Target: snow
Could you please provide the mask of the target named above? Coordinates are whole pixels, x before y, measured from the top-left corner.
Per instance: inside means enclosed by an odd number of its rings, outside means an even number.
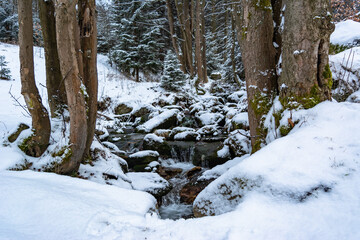
[[[138,127],[139,130],[142,130],[146,132],[150,132],[170,118],[178,114],[179,112],[180,111],[176,109],[173,109],[165,111],[157,116],[154,117],[148,121]]]
[[[47,173],[38,173],[30,171],[18,172],[10,172],[4,171],[0,173],[0,191],[7,194],[0,194],[0,239],[99,239],[100,236],[106,238],[107,232],[111,231],[111,224],[116,223],[120,224],[125,221],[135,221],[139,218],[143,218],[151,209],[155,209],[156,199],[149,194],[142,192],[94,183],[90,181]]]
[[[149,156],[155,157],[159,157],[159,153],[157,151],[147,150],[143,150],[145,151],[140,151],[132,154],[128,156],[131,158],[141,158]]]
[[[355,40],[360,40],[360,23],[352,20],[347,20],[335,24],[335,30],[332,34],[330,38],[330,42],[333,44],[344,45],[351,45],[353,44]]]
[[[164,189],[169,188],[170,184],[169,182],[156,173],[133,172],[132,172],[131,173],[127,173],[127,176],[131,179],[133,188],[136,190],[144,191],[149,192],[156,192],[162,189]]]
[[[359,76],[360,78],[360,47],[353,47],[337,54],[329,56],[329,60],[332,73],[334,80],[340,81],[338,86],[333,92],[333,94],[343,94],[347,92],[356,91],[360,89]]]
[[[198,114],[198,118],[202,124],[203,125],[213,125],[219,123],[225,117],[222,114],[218,113],[205,112],[201,112]]]
[[[95,141],[92,148],[102,149],[104,156],[91,164],[81,165],[79,173],[88,180],[31,171],[13,172],[6,169],[23,163],[25,156],[17,149],[16,144],[7,145],[6,136],[15,129],[21,121],[29,125],[31,120],[19,106],[15,106],[13,100],[8,93],[10,89],[20,103],[24,104],[20,91],[18,47],[0,43],[0,54],[6,56],[14,81],[0,81],[0,138],[4,138],[0,144],[0,239],[127,239],[131,240],[186,239],[211,240],[236,239],[336,239],[356,240],[360,238],[360,174],[360,143],[358,139],[360,132],[360,104],[348,102],[343,103],[325,102],[312,109],[293,113],[293,118],[301,120],[288,136],[279,139],[271,138],[272,143],[253,155],[235,159],[205,172],[202,178],[220,177],[209,185],[197,198],[197,204],[210,198],[212,202],[207,208],[219,215],[197,219],[162,220],[155,212],[156,199],[149,194],[131,189],[149,189],[159,178],[151,173],[141,176],[134,173],[124,174],[121,167],[125,160],[110,154],[110,150],[105,150],[99,142]],[[99,56],[99,99],[105,96],[110,96],[115,98],[112,108],[119,102],[131,102],[135,105],[149,104],[160,96],[160,92],[153,91],[159,83],[135,83],[128,80],[107,65],[105,57]],[[35,48],[35,68],[38,85],[42,98],[46,99],[46,89],[39,84],[45,85],[44,59],[40,55],[41,49]],[[233,194],[239,194],[243,197],[231,200],[222,194],[221,185],[229,187]],[[205,105],[192,105],[201,112],[217,102],[213,99]],[[345,51],[342,55],[331,56],[331,61],[339,63],[343,56],[350,53]],[[152,118],[154,125],[160,117],[178,110],[172,109]],[[26,157],[36,165],[44,164],[49,159],[34,159]],[[359,65],[358,49],[354,48],[354,67]],[[247,179],[247,186],[239,187],[238,178]],[[181,163],[184,169],[191,169],[194,165]],[[118,179],[105,179],[103,173],[116,177]],[[55,135],[53,141],[61,141],[61,135]],[[284,122],[290,113],[284,111],[283,116]],[[24,137],[31,130],[25,130],[20,137]],[[171,160],[160,160],[164,163]]]
[[[330,219],[326,219],[326,224],[330,224],[338,218],[348,215],[351,219],[353,215],[353,210],[343,205],[360,207],[359,196],[360,191],[353,189],[348,192],[349,187],[360,180],[358,172],[360,168],[359,158],[360,154],[360,143],[356,140],[360,132],[360,127],[355,119],[360,119],[360,105],[345,103],[325,102],[307,111],[303,121],[296,126],[290,135],[274,141],[260,151],[247,158],[224,174],[212,183],[202,192],[198,196],[194,203],[200,207],[205,207],[206,211],[217,214],[235,210],[241,211],[246,209],[247,204],[253,204],[254,195],[265,201],[262,205],[267,204],[271,208],[281,203],[296,211],[302,209],[319,218],[322,212],[328,212],[322,216],[333,215]],[[349,227],[341,224],[334,230],[337,234],[341,234],[340,229]],[[227,186],[234,190],[229,196],[226,192]],[[298,220],[303,221],[309,215],[301,215]],[[358,232],[350,238],[355,240],[354,236],[360,236]],[[319,227],[319,223],[311,222]],[[328,114],[334,111],[338,114]],[[206,200],[211,198],[211,204]],[[341,208],[341,214],[336,214]],[[231,196],[243,196],[237,197],[232,199]],[[286,215],[285,208],[282,214]],[[294,213],[289,213],[289,218]],[[360,224],[359,219],[355,223]]]
[[[144,141],[155,142],[159,143],[163,143],[164,141],[164,137],[157,136],[156,134],[148,134],[144,137]]]
[[[186,131],[178,133],[174,136],[174,140],[180,141],[181,140],[185,140],[190,137],[191,138],[193,138],[197,140],[197,141],[200,140],[201,137],[199,133],[195,132],[194,130],[190,131]]]

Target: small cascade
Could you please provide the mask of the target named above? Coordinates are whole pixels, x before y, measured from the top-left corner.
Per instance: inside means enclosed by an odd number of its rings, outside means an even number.
[[[169,142],[169,143],[171,147],[171,151],[172,159],[176,159],[179,162],[192,163],[194,158],[195,152],[195,144],[191,142],[173,141],[175,142]]]
[[[193,210],[192,205],[190,205],[184,204],[180,202],[180,192],[183,187],[188,183],[188,180],[185,174],[186,172],[187,171],[183,171],[182,173],[171,179],[168,181],[172,184],[173,188],[169,193],[162,198],[162,204],[160,208],[159,207],[159,212],[162,219],[173,219],[175,220],[181,218],[189,218],[193,216]]]

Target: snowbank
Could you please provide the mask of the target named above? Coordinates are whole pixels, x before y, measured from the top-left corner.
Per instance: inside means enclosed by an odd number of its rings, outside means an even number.
[[[144,192],[123,189],[116,187],[94,183],[89,181],[46,173],[38,173],[29,171],[21,172],[9,172],[5,171],[0,173],[0,215],[0,239],[99,239],[99,237],[106,238],[107,232],[111,231],[110,222],[116,222],[120,225],[122,221],[134,221],[145,216],[151,209],[155,209],[156,199],[150,195]]]
[[[330,38],[330,42],[333,44],[344,45],[352,45],[356,39],[360,41],[360,23],[352,20],[345,20],[347,21],[340,22],[335,25],[335,30],[332,34]]]

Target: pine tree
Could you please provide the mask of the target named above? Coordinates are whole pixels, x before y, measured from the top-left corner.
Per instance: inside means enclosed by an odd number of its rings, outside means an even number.
[[[185,84],[186,77],[185,75],[180,68],[180,64],[178,59],[176,55],[175,55],[173,51],[169,50],[166,55],[164,63],[164,67],[163,74],[161,80],[161,87],[162,87],[167,90],[174,91],[179,91],[181,87]]]
[[[6,67],[8,63],[8,62],[5,61],[5,57],[4,56],[0,56],[0,79],[5,80],[9,80],[11,79],[10,70],[10,69]]]
[[[112,26],[111,37],[116,42],[110,52],[110,60],[122,71],[126,73],[130,73],[139,81],[139,71],[157,73],[162,69],[162,65],[164,42],[164,38],[161,32],[161,27],[164,23],[158,8],[158,2],[154,1],[135,1],[128,0],[124,1],[114,1],[111,10],[111,16]]]
[[[18,37],[18,20],[17,22],[18,16],[16,11],[17,7],[12,4],[14,3],[10,3],[7,1],[1,1],[0,4],[0,41],[12,42],[17,41]]]

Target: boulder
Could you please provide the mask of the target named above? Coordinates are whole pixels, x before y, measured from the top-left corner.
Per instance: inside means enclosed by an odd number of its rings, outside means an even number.
[[[129,104],[125,103],[121,103],[117,105],[114,109],[114,113],[117,115],[127,114],[131,112],[133,109]]]
[[[211,72],[210,78],[214,80],[219,80],[223,77],[222,76],[220,72],[213,72],[212,74]]]
[[[183,169],[179,168],[166,167],[160,166],[159,165],[156,172],[161,176],[167,180],[168,180],[182,173]]]
[[[202,136],[198,133],[194,131],[183,131],[185,132],[178,133],[174,136],[174,140],[177,141],[199,141],[201,137]]]
[[[133,189],[147,192],[153,195],[159,201],[160,201],[162,196],[166,195],[172,188],[171,184],[165,179],[160,176],[160,175],[156,173],[134,172],[130,172],[132,173],[127,173],[127,175],[130,179],[132,182],[131,186],[132,184]]]
[[[239,113],[234,116],[231,121],[231,130],[243,129],[244,130],[249,130],[249,129],[248,113],[243,111],[243,113]]]
[[[154,161],[158,161],[159,155],[159,153],[155,151],[147,150],[143,151],[140,151],[135,153],[128,156],[127,161],[129,168],[131,168],[135,171],[139,172],[141,171],[145,171],[145,169],[148,165],[150,163]]]
[[[172,129],[169,136],[169,139],[174,139],[175,135],[179,134],[177,133],[188,132],[195,132],[195,129],[187,127],[176,127]]]
[[[200,113],[196,114],[196,119],[198,122],[200,126],[211,125],[218,125],[223,126],[225,123],[225,118],[222,114],[217,112],[213,113],[209,112],[198,112]]]
[[[167,129],[158,129],[154,131],[154,134],[160,137],[165,137],[163,138],[168,139],[172,131],[173,130]]]
[[[189,170],[186,174],[189,180],[189,184],[188,182],[180,191],[180,202],[188,204],[193,204],[194,201],[199,193],[215,179],[200,180],[199,182],[199,178],[203,172],[201,167],[194,167],[193,169]]]
[[[144,137],[143,148],[145,150],[150,150],[157,151],[160,155],[164,156],[171,157],[171,148],[165,140],[164,142],[164,137],[160,137],[154,134],[148,134]]]
[[[246,131],[242,130],[236,130],[232,132],[229,135],[228,139],[225,140],[224,144],[229,146],[230,150],[231,153],[233,157],[239,157],[244,155],[250,152],[250,140],[247,136],[250,134]]]
[[[178,119],[178,115],[180,111],[176,109],[170,109],[172,110],[167,110],[160,114],[154,117],[143,124],[137,127],[137,132],[148,133],[152,132],[156,129],[167,129],[172,128],[177,126],[179,122]]]

